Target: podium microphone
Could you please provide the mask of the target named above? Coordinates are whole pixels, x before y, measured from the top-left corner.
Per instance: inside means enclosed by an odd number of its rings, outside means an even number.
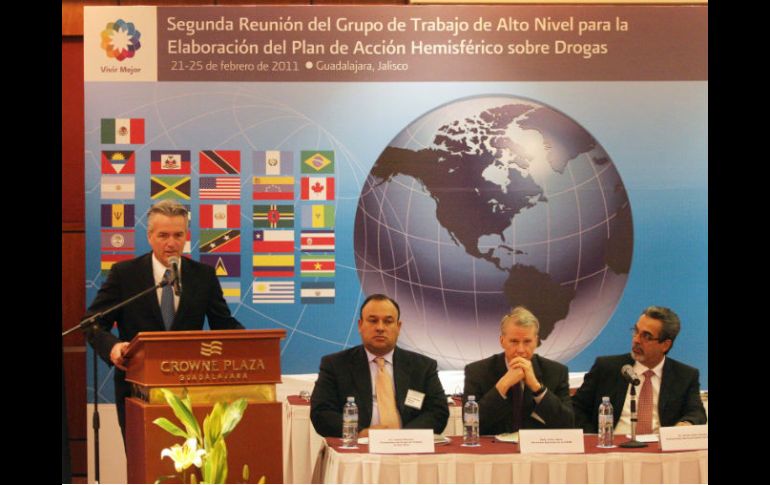
[[[172,268],[173,286],[174,292],[176,296],[181,296],[182,288],[180,276],[179,272],[180,258],[177,256],[172,256],[168,258],[168,260]]]
[[[639,385],[640,380],[634,371],[631,365],[626,364],[621,368],[621,373],[626,382],[630,383],[635,386]]]

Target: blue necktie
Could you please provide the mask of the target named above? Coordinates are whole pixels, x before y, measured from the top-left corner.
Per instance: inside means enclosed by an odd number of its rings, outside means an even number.
[[[174,320],[175,313],[173,288],[170,283],[162,288],[161,303],[161,311],[163,320],[166,330],[170,330]],[[167,280],[171,278],[171,270],[167,270],[164,274],[164,279]]]

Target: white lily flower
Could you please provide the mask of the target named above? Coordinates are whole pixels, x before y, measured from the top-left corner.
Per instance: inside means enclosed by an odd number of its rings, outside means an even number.
[[[176,472],[180,472],[194,465],[199,468],[202,466],[202,458],[206,453],[205,449],[198,449],[198,443],[196,438],[189,438],[183,445],[175,444],[170,448],[166,448],[161,451],[161,458],[168,456],[174,463]]]

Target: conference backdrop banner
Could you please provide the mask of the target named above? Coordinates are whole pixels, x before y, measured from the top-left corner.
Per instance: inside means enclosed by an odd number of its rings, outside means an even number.
[[[512,306],[525,305],[540,318],[541,354],[567,364],[572,371],[588,371],[596,356],[630,351],[631,328],[644,307],[654,304],[672,307],[682,317],[683,329],[670,355],[698,367],[707,389],[708,273],[707,248],[707,7],[701,6],[314,6],[86,7],[84,17],[87,299],[90,303],[113,264],[148,252],[146,211],[157,200],[174,199],[190,207],[190,236],[184,255],[214,267],[232,312],[248,328],[281,328],[288,331],[281,348],[283,374],[315,373],[322,356],[360,343],[357,327],[359,306],[368,293],[384,292],[400,302],[403,324],[398,344],[436,358],[441,369],[461,369],[468,363],[499,352],[499,322]],[[104,369],[99,399],[113,400],[111,378]],[[184,382],[205,383],[216,377],[191,371]]]

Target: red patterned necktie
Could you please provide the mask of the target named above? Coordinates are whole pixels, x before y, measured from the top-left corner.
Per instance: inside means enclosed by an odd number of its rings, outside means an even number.
[[[652,426],[653,404],[653,392],[651,379],[654,374],[653,370],[648,370],[643,374],[645,378],[639,394],[639,403],[637,427],[637,434],[649,434],[653,432]]]

